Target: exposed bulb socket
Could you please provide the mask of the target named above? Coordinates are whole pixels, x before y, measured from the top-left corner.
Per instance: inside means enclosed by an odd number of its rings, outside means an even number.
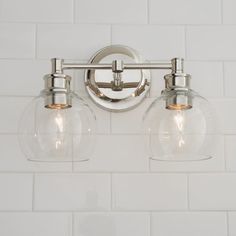
[[[164,76],[165,82],[165,89],[163,92],[167,93],[166,106],[167,109],[174,110],[184,110],[191,109],[192,107],[192,97],[188,95],[188,91],[190,88],[190,84],[191,76],[188,74],[186,74],[182,71],[184,71],[183,64],[183,59],[179,58],[175,58],[171,60],[172,66],[172,73]]]
[[[186,91],[176,91],[172,94],[170,91],[170,95],[167,95],[166,104],[166,109],[173,110],[184,110],[191,109],[192,107],[192,97],[188,95],[188,92]]]
[[[43,91],[45,94],[45,108],[54,109],[64,109],[72,107],[72,99],[70,95],[71,90],[70,89],[70,85],[71,77],[67,75],[63,74],[51,74],[44,76],[45,85],[45,89]]]

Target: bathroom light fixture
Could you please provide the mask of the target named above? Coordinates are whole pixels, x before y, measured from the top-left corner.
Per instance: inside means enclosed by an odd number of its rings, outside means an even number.
[[[167,63],[145,63],[136,51],[128,47],[116,45],[106,47],[97,52],[87,64],[65,62],[61,59],[52,58],[52,72],[44,77],[45,83],[45,88],[38,97],[34,98],[24,112],[19,125],[19,139],[21,148],[29,160],[42,161],[84,161],[90,158],[94,143],[95,129],[95,115],[87,103],[70,89],[71,77],[63,73],[67,70],[85,69],[85,85],[88,92],[93,101],[102,108],[112,111],[122,111],[130,109],[139,104],[145,97],[150,87],[150,69],[168,69],[172,72],[164,77],[166,87],[161,96],[149,107],[144,116],[144,122],[149,138],[150,155],[153,159],[164,160],[178,160],[176,161],[206,159],[211,158],[210,147],[216,134],[215,117],[208,102],[190,89],[190,75],[183,73],[183,59],[175,58]]]
[[[52,59],[52,74],[44,76],[45,88],[38,97],[34,98],[25,110],[20,121],[19,128],[19,139],[22,150],[29,160],[38,161],[81,161],[88,160],[92,152],[94,143],[95,119],[96,121],[95,115],[87,103],[76,94],[70,90],[70,85],[71,77],[62,73],[60,69],[61,65],[62,60]]]
[[[172,59],[172,73],[164,76],[165,82],[165,88],[162,92],[161,96],[156,99],[147,110],[144,116],[144,121],[149,140],[149,149],[151,159],[163,161],[195,161],[213,158],[215,148],[219,141],[219,137],[220,137],[217,125],[217,117],[214,110],[209,102],[194,91],[190,89],[190,85],[191,75],[183,73],[183,59]]]

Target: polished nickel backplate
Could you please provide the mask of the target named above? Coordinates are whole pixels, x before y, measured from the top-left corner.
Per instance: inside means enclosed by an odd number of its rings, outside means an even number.
[[[100,64],[107,63],[112,64],[112,70],[106,70],[89,69],[85,71],[85,83],[87,91],[95,103],[104,108],[113,111],[121,111],[129,109],[139,104],[145,97],[150,87],[151,78],[150,77],[150,71],[146,69],[141,69],[125,70],[124,65],[126,63],[144,63],[141,57],[137,51],[131,48],[125,46],[113,45],[104,48],[100,50],[90,59],[89,63],[94,64]]]
[[[74,70],[85,69],[85,85],[88,93],[94,102],[102,108],[112,111],[122,111],[130,109],[138,105],[145,97],[150,87],[151,80],[150,75],[150,69],[171,70],[170,74],[165,75],[165,90],[162,92],[174,91],[178,91],[178,97],[174,97],[169,103],[172,105],[179,104],[179,101],[185,101],[184,105],[188,108],[192,107],[190,98],[188,98],[186,94],[180,96],[180,91],[188,91],[190,88],[190,75],[184,73],[184,61],[180,58],[174,58],[170,61],[165,63],[151,63],[143,61],[140,55],[133,49],[126,46],[117,45],[113,45],[104,48],[99,51],[93,56],[89,62],[85,64],[76,62],[72,63],[64,61],[64,59],[56,58],[52,58],[52,72],[44,77],[45,81],[45,88],[44,92],[47,93],[48,99],[45,100],[45,107],[49,108],[60,107],[60,109],[69,108],[73,106],[72,102],[68,96],[68,92],[70,91],[70,83],[71,77],[64,73],[67,70]],[[170,108],[168,103],[166,108]]]

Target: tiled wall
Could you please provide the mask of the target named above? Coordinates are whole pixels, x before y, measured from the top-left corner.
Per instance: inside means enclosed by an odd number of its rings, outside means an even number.
[[[0,0],[0,186],[0,236],[197,236],[236,236],[236,231],[236,80],[236,0],[52,0]],[[86,98],[95,111],[98,119],[99,135],[95,156],[90,162],[73,164],[65,163],[32,163],[27,161],[19,149],[16,133],[18,119],[23,108],[32,96],[37,95],[43,86],[42,75],[49,72],[50,65],[49,58],[58,57],[86,62],[97,49],[111,44],[124,44],[135,48],[147,59],[154,61],[163,61],[180,56],[186,58],[186,70],[193,75],[193,88],[210,99],[218,110],[224,135],[219,146],[215,147],[215,158],[207,161],[184,163],[170,163],[149,161],[141,132],[141,119],[145,109],[164,86],[162,76],[166,71],[153,71],[153,87],[147,100],[134,110],[123,113],[110,113],[95,106]],[[83,82],[83,73],[79,70],[74,77],[74,87],[82,96],[86,97]]]

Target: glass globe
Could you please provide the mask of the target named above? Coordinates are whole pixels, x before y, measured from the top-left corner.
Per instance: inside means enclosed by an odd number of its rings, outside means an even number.
[[[88,105],[78,96],[72,92],[64,93],[62,94],[58,93],[56,98],[60,101],[60,96],[66,96],[66,99],[71,102],[70,106],[57,104],[53,105],[45,105],[52,97],[52,93],[42,91],[40,95],[32,100],[25,110],[20,120],[18,133],[20,146],[23,152],[29,160],[36,161],[84,161],[89,159],[92,153],[94,144],[95,120],[96,119],[94,114]]]
[[[189,161],[209,159],[213,156],[213,151],[219,140],[219,132],[216,119],[216,114],[207,100],[197,94],[197,93],[190,89],[184,90],[178,89],[180,90],[164,90],[161,96],[155,100],[147,110],[144,116],[144,126],[148,135],[148,142],[150,154],[150,158],[152,159],[164,161]]]

